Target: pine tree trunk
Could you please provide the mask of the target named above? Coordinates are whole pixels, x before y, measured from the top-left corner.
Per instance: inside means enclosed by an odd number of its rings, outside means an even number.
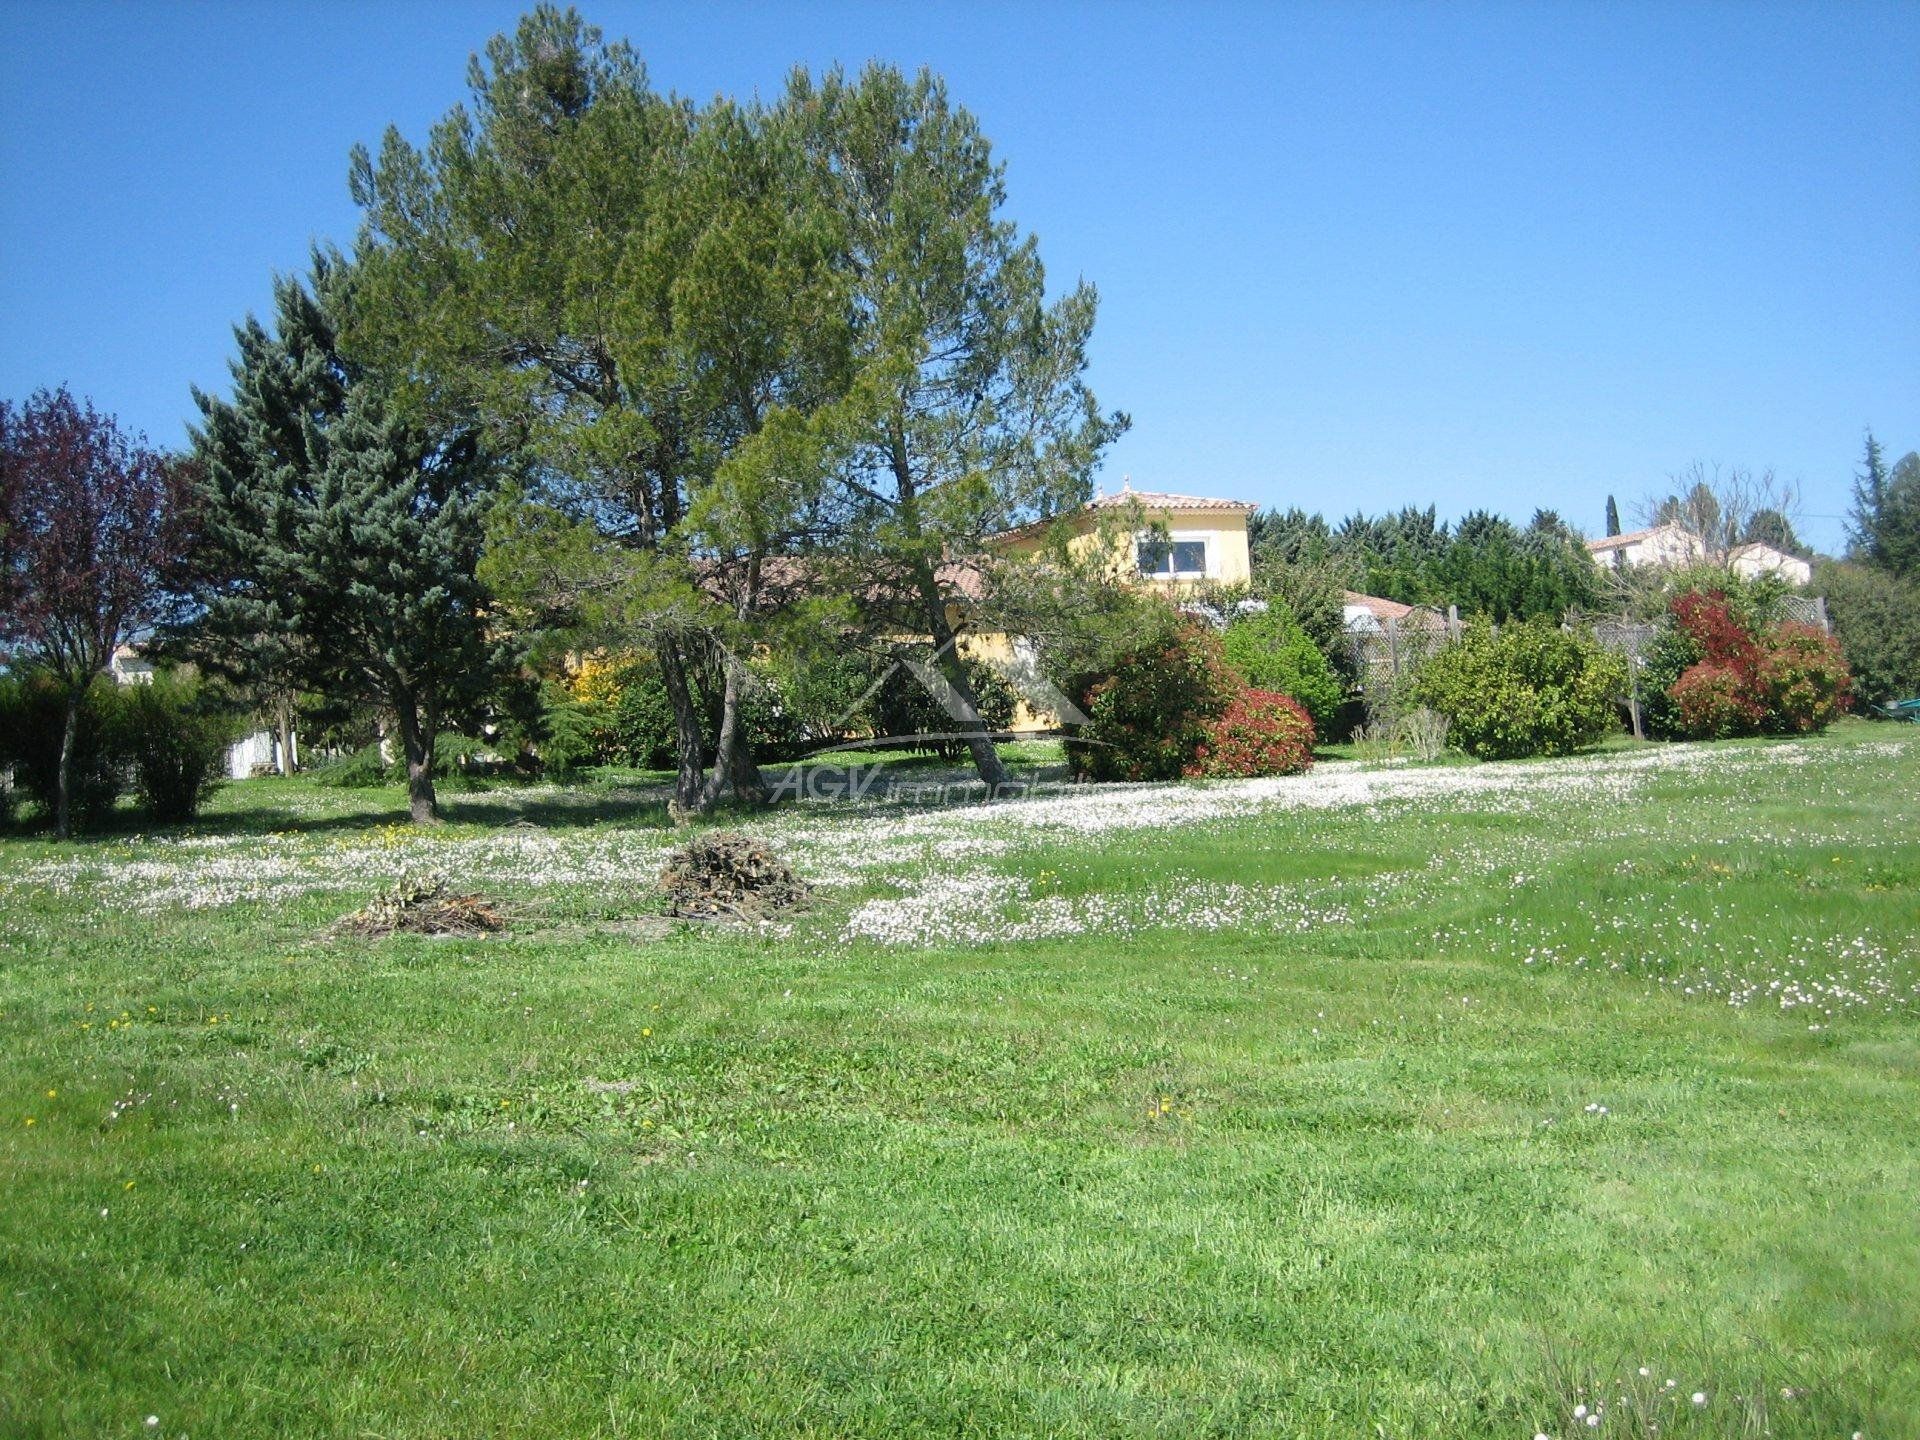
[[[748,806],[763,807],[772,804],[772,792],[754,758],[751,743],[742,726],[735,734],[732,773],[733,788],[736,796]]]
[[[929,630],[936,649],[936,661],[942,673],[963,704],[967,716],[955,718],[955,729],[960,732],[980,779],[987,785],[990,799],[1011,783],[1009,775],[997,752],[991,732],[978,712],[978,701],[955,641],[955,633],[947,618],[945,604],[933,575],[928,571],[923,575],[922,593],[927,609]]]
[[[737,800],[752,807],[770,804],[770,791],[753,758],[751,737],[740,708],[746,699],[749,677],[745,664],[731,650],[723,649],[726,670],[721,729],[717,742],[715,777],[709,791],[716,802],[730,783]],[[735,603],[736,618],[744,622],[752,616],[760,596],[761,558],[753,555],[746,568],[744,586]]]
[[[667,637],[657,647],[663,682],[675,718],[677,771],[674,804],[680,812],[696,813],[700,811],[705,778],[704,743],[700,729],[698,708],[692,693],[683,654],[677,637]]]
[[[396,707],[407,773],[410,816],[413,824],[430,825],[438,823],[437,800],[432,771],[435,734],[431,721],[422,716],[411,697],[404,697]]]
[[[67,698],[61,747],[56,774],[56,838],[63,840],[71,837],[71,770],[77,732],[78,717],[84,691],[70,689]]]
[[[954,643],[955,633],[947,617],[945,599],[940,589],[936,566],[923,553],[914,560],[913,576],[935,651],[937,665],[963,703],[968,718],[956,719],[956,729],[961,733],[980,779],[987,785],[991,799],[1011,780],[997,753],[989,731],[979,716],[977,699]],[[917,507],[917,485],[909,462],[904,434],[896,427],[892,435],[891,462],[900,499],[901,516],[909,539],[918,541],[921,535]]]
[[[278,702],[276,715],[279,744],[278,767],[281,776],[290,776],[294,770],[291,703],[284,695]]]
[[[699,799],[699,808],[702,813],[709,812],[717,806],[732,779],[733,767],[737,752],[741,682],[739,662],[729,654],[724,664],[724,675],[721,722],[716,740],[713,771],[702,786]]]
[[[752,756],[752,747],[741,711],[747,688],[747,675],[744,662],[729,654],[725,663],[725,679],[721,725],[717,738],[714,769],[702,792],[702,810],[712,810],[730,787],[736,798],[748,805],[761,806],[768,803],[771,793]]]

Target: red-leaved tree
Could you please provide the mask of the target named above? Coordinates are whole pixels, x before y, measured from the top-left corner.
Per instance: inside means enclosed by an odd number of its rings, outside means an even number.
[[[1813,733],[1824,729],[1846,711],[1851,701],[1853,680],[1837,641],[1808,625],[1782,621],[1758,631],[1740,618],[1723,593],[1692,591],[1675,598],[1669,607],[1676,623],[1700,657],[1676,678],[1666,691],[1678,710],[1679,732],[1691,739],[1716,739],[1761,733]]]
[[[80,708],[91,681],[107,669],[116,648],[152,625],[159,616],[169,578],[184,547],[184,487],[175,467],[143,442],[63,389],[37,391],[18,409],[0,400],[0,661],[38,666],[57,680],[66,694],[66,707],[58,774],[56,834],[70,835],[70,764]]]

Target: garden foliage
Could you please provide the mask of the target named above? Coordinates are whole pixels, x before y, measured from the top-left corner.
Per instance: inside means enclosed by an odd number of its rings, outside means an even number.
[[[1283,604],[1270,602],[1265,611],[1236,618],[1222,636],[1224,655],[1253,688],[1292,697],[1308,712],[1317,733],[1325,733],[1333,725],[1345,697],[1345,687],[1321,650],[1307,634],[1295,615]]]
[[[1623,662],[1582,632],[1567,631],[1545,618],[1507,625],[1497,631],[1475,626],[1427,661],[1412,682],[1411,697],[1446,717],[1454,743],[1478,759],[1501,759],[1564,754],[1595,744],[1617,723],[1616,702],[1627,685]]]
[[[169,824],[191,820],[222,780],[225,753],[236,737],[236,718],[214,706],[198,684],[161,673],[150,683],[128,687],[120,698],[120,737],[142,811],[153,821]]]
[[[50,674],[33,672],[0,682],[0,768],[12,767],[16,789],[46,821],[53,821],[58,809],[60,749],[68,702],[67,688]],[[103,675],[86,688],[75,714],[75,730],[69,769],[69,807],[74,828],[94,828],[111,813],[126,784],[122,705],[119,686]]]
[[[1250,777],[1301,773],[1311,765],[1315,731],[1313,718],[1302,704],[1287,694],[1249,688],[1233,698],[1221,714],[1208,724],[1204,738],[1184,773],[1209,777]]]
[[[1826,597],[1831,621],[1854,679],[1857,698],[1871,704],[1882,704],[1920,696],[1920,580],[1902,579],[1888,570],[1857,563],[1824,562],[1817,573],[1815,588]]]
[[[1672,626],[1652,648],[1645,673],[1651,700],[1646,714],[1653,734],[1676,738],[1717,739],[1765,733],[1808,733],[1822,730],[1848,708],[1853,679],[1837,641],[1814,627],[1792,622],[1764,623],[1739,595],[1717,590],[1690,590],[1671,601]]]
[[[1078,699],[1088,720],[1068,742],[1068,755],[1076,773],[1095,780],[1148,781],[1174,779],[1186,773],[1207,740],[1211,724],[1221,717],[1245,685],[1227,664],[1218,635],[1208,627],[1168,612],[1147,634],[1115,655],[1106,673],[1091,683]]]
[[[190,820],[220,782],[225,751],[233,738],[236,722],[195,683],[161,673],[152,683],[124,687],[101,675],[86,689],[76,715],[69,781],[70,814],[75,829],[97,828],[110,817],[122,795],[132,787],[145,818],[164,825]],[[68,707],[65,685],[42,671],[0,681],[0,768],[13,767],[15,788],[45,822],[54,822],[58,808],[60,747]]]

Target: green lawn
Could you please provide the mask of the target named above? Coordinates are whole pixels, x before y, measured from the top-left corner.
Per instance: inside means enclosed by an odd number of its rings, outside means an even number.
[[[1330,766],[1288,781],[1073,791],[990,807],[800,805],[752,822],[818,885],[812,910],[762,933],[646,922],[668,829],[655,790],[625,782],[450,793],[451,824],[424,836],[402,828],[403,796],[270,780],[228,787],[194,830],[61,846],[16,834],[0,851],[0,1436],[1555,1436],[1912,1436],[1920,1433],[1920,729],[1851,723],[1822,740],[1639,749],[1509,766]],[[501,900],[517,925],[488,941],[330,941],[327,924],[403,873],[433,868]]]

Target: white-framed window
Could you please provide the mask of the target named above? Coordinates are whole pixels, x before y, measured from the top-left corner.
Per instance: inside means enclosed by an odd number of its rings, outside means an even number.
[[[1212,539],[1208,532],[1190,532],[1174,531],[1165,536],[1149,533],[1137,536],[1136,549],[1138,569],[1142,576],[1164,580],[1205,578],[1211,573]]]

